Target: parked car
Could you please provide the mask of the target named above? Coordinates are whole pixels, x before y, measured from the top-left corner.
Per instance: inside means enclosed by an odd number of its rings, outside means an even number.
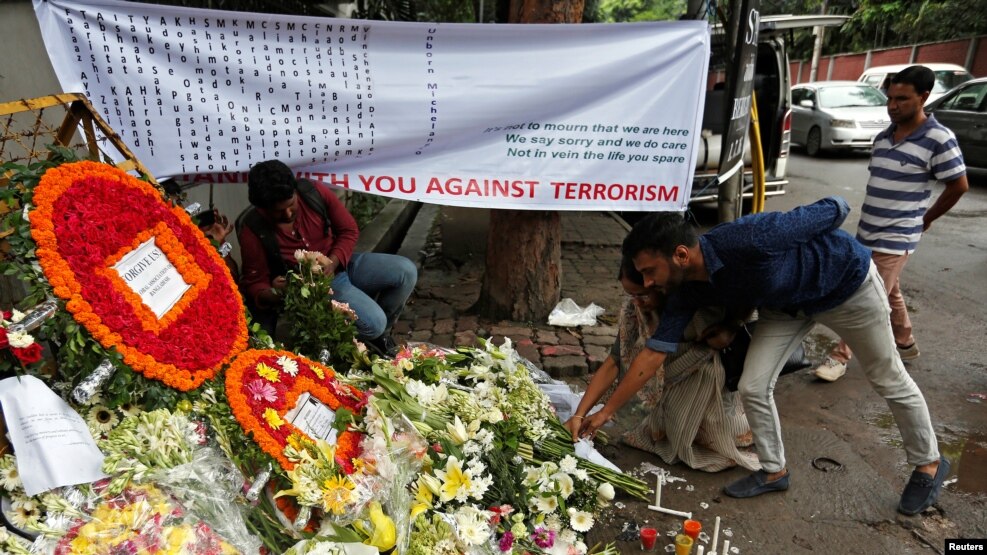
[[[808,29],[819,26],[835,27],[843,24],[849,17],[832,15],[765,15],[760,18],[754,83],[766,180],[766,195],[771,196],[784,194],[784,188],[788,183],[786,173],[789,150],[789,132],[791,124],[791,83],[787,46],[795,30]],[[718,181],[721,142],[728,122],[727,116],[726,89],[713,85],[706,94],[691,202],[696,203],[715,202],[718,196]],[[724,44],[725,35],[720,27],[714,27],[710,65],[710,73],[723,70],[728,62],[726,55],[731,51]],[[753,195],[750,145],[745,143],[743,194],[746,199]]]
[[[973,78],[967,70],[959,65],[943,63],[924,63],[920,64],[908,64],[877,66],[869,68],[862,73],[858,80],[878,88],[884,93],[886,93],[892,77],[902,70],[911,65],[923,65],[933,71],[936,76],[936,82],[926,102],[927,104],[937,99],[956,86]]]
[[[926,104],[925,111],[934,115],[937,120],[955,133],[966,164],[974,169],[987,170],[987,78],[978,78],[964,83],[950,91],[936,101]]]
[[[817,156],[824,151],[869,148],[877,134],[891,123],[886,106],[887,100],[883,93],[869,85],[855,81],[821,81],[798,85],[792,88],[792,120],[791,139],[792,143],[803,145],[810,156]]]

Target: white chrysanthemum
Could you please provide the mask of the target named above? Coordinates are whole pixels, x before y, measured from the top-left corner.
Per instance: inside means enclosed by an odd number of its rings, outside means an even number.
[[[278,358],[277,363],[280,365],[284,372],[292,376],[293,377],[297,376],[299,369],[297,361],[287,356],[282,356]]]
[[[576,541],[573,545],[578,555],[585,555],[588,551],[588,547],[585,542],[581,541]]]
[[[86,417],[86,421],[91,431],[96,435],[101,435],[109,432],[119,423],[119,419],[115,412],[104,405],[95,405],[89,411]]]
[[[20,489],[22,486],[22,482],[15,463],[0,469],[0,484],[6,491],[11,492]]]
[[[456,523],[456,528],[458,535],[462,542],[468,545],[481,545],[487,542],[490,536],[490,529],[488,525],[489,515],[488,511],[481,511],[471,506],[466,506],[459,509],[454,516]]]
[[[7,514],[12,524],[18,528],[22,529],[32,527],[38,524],[41,514],[38,506],[35,504],[32,506],[12,506],[12,510]]]
[[[611,501],[615,496],[615,491],[613,485],[608,482],[603,482],[598,486],[597,491],[598,502],[602,504]]]
[[[573,474],[575,477],[581,481],[586,481],[590,479],[588,472],[584,469],[578,467]]]
[[[10,346],[14,348],[25,348],[34,343],[34,338],[29,334],[25,332],[10,332],[7,336]]]
[[[567,455],[563,457],[559,463],[560,470],[568,474],[572,474],[578,466],[578,462],[576,458],[571,455]]]
[[[16,309],[12,309],[12,314],[10,319],[11,323],[18,323],[22,321],[26,314]]]
[[[478,500],[482,499],[485,494],[492,485],[493,479],[488,476],[480,476],[473,479],[473,486],[471,489],[471,494],[473,498]]]
[[[533,508],[537,511],[544,514],[549,514],[555,512],[558,508],[558,499],[553,495],[549,495],[547,496],[535,496],[532,500]]]
[[[578,532],[587,532],[594,526],[594,520],[592,514],[588,512],[570,508],[568,512],[572,529]]]

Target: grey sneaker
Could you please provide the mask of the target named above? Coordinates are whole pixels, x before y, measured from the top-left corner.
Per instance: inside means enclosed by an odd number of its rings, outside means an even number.
[[[844,375],[846,373],[847,365],[846,363],[840,362],[828,356],[823,363],[819,365],[813,370],[813,374],[819,379],[830,382],[834,382]]]
[[[920,352],[917,346],[917,343],[913,343],[911,346],[905,347],[897,346],[897,350],[902,361],[908,361],[916,359],[920,356]]]

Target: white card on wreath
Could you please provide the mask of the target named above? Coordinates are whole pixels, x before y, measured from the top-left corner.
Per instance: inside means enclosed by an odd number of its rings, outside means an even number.
[[[299,396],[294,408],[286,414],[286,420],[312,439],[322,439],[332,444],[336,443],[337,431],[333,427],[335,419],[335,412],[328,406],[306,392]]]

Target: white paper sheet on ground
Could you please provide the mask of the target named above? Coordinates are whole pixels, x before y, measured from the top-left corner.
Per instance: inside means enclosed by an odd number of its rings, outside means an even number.
[[[575,450],[575,455],[589,461],[622,473],[621,469],[607,459],[597,451],[590,440],[584,438],[574,444]]]
[[[22,376],[0,380],[0,399],[10,439],[17,458],[17,467],[27,495],[32,496],[57,487],[91,482],[106,477],[101,469],[104,457],[97,447],[84,419],[40,380],[32,376]]]

